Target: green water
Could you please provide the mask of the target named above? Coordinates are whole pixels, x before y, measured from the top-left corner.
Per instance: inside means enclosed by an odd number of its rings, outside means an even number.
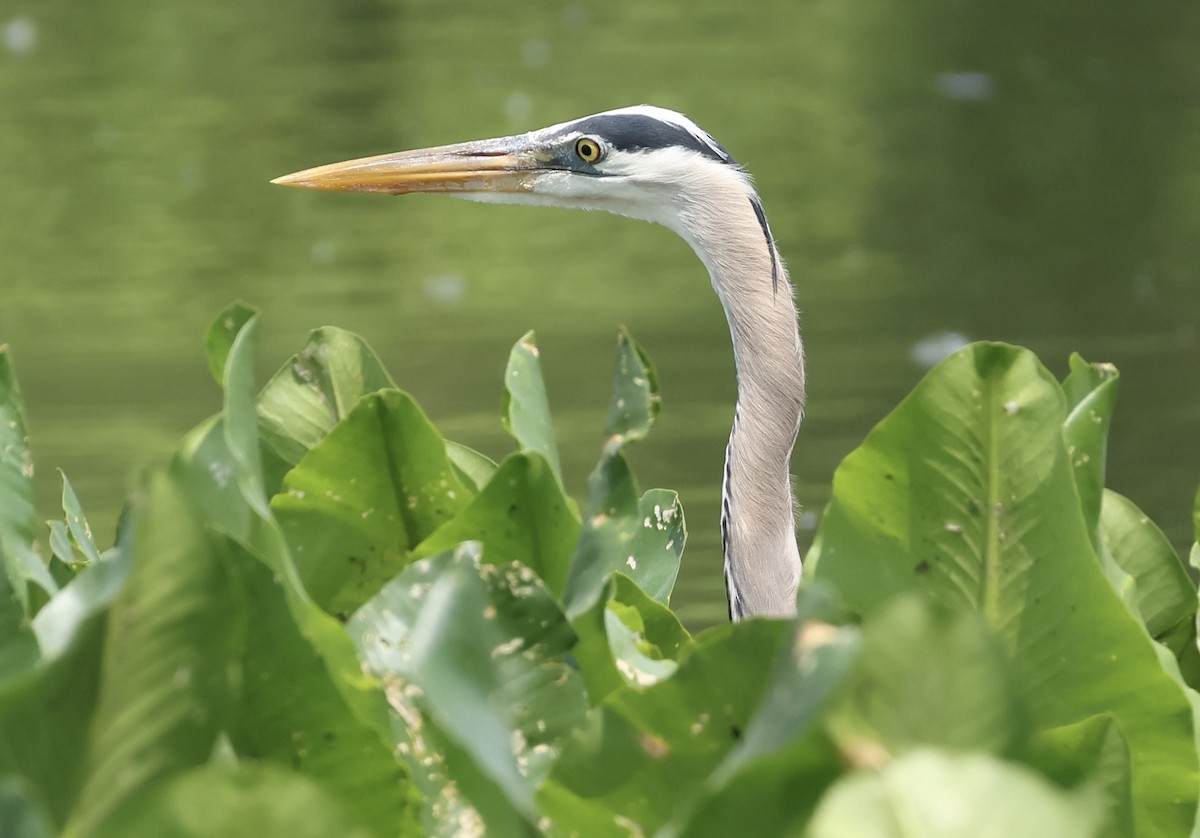
[[[301,344],[308,329],[330,322],[364,334],[447,435],[501,457],[507,445],[496,415],[507,347],[529,327],[538,331],[570,485],[578,495],[599,448],[615,329],[625,323],[658,362],[666,407],[654,438],[634,453],[642,483],[680,489],[692,530],[676,603],[700,623],[722,614],[717,510],[721,461],[735,387],[723,316],[702,269],[685,245],[665,230],[601,214],[473,205],[441,198],[311,194],[267,185],[271,176],[348,157],[524,130],[611,107],[648,102],[689,112],[752,171],[797,286],[810,365],[810,406],[794,460],[807,540],[836,464],[921,376],[916,347],[945,333],[1025,343],[1062,375],[1069,351],[1118,364],[1123,375],[1110,452],[1110,484],[1142,505],[1181,548],[1191,540],[1190,510],[1200,470],[1200,5],[1184,2],[960,2],[592,3],[224,2],[6,0],[0,7],[0,341],[11,343],[29,407],[41,512],[54,515],[58,466],[69,473],[99,530],[107,531],[137,470],[164,462],[180,433],[218,406],[199,341],[208,320],[231,299],[243,297],[265,310],[264,376]]]

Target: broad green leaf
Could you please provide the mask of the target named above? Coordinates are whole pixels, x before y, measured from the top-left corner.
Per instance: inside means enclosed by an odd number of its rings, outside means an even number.
[[[238,387],[240,394],[226,397],[222,414],[203,424],[186,437],[171,466],[171,475],[186,492],[192,510],[206,526],[231,537],[273,571],[283,591],[291,617],[352,713],[381,737],[389,734],[386,704],[380,691],[363,673],[349,638],[339,623],[318,607],[307,593],[287,545],[269,508],[256,509],[256,487],[263,485],[262,474],[242,475],[262,465],[244,450],[250,443],[248,417],[253,415],[253,367],[255,331],[250,320],[240,332],[226,363],[225,387]],[[224,427],[230,422],[241,430],[231,435]],[[243,447],[241,456],[235,456],[230,442]],[[316,358],[329,360],[323,352],[315,352]],[[287,425],[288,416],[280,416],[280,421]]]
[[[157,780],[205,762],[227,717],[235,686],[246,607],[238,573],[189,508],[186,497],[169,477],[154,476],[144,498],[137,502],[131,573],[112,611],[105,640],[101,698],[91,728],[87,778],[75,816],[75,826],[81,834],[92,834],[119,806]]]
[[[209,369],[217,385],[223,385],[226,362],[236,336],[258,313],[258,309],[240,301],[236,301],[228,306],[211,322],[205,335],[206,355]]]
[[[857,628],[835,626],[829,622],[840,612],[828,591],[817,586],[804,586],[799,594],[797,619],[789,625],[789,641],[779,645],[762,700],[735,746],[702,784],[696,795],[677,811],[660,838],[684,836],[721,836],[740,833],[770,835],[794,834],[810,815],[823,790],[834,780],[852,754],[840,754],[826,735],[822,721],[835,700],[841,695],[861,644]]]
[[[1098,796],[1088,790],[1065,793],[1028,770],[983,754],[953,755],[930,749],[911,752],[877,772],[852,774],[837,782],[820,804],[808,833],[813,838],[910,838],[980,838],[984,836],[1053,836],[1057,838],[1095,838],[1101,828],[1103,809]]]
[[[843,700],[831,723],[843,748],[872,747],[894,756],[926,745],[951,751],[986,751],[1004,756],[1026,737],[1026,725],[1018,691],[1001,648],[977,612],[953,611],[914,593],[895,599],[863,625],[863,645]]]
[[[809,558],[810,572],[836,585],[850,609],[868,615],[901,591],[918,590],[952,607],[978,610],[1001,641],[1035,728],[1059,727],[1108,711],[1119,721],[1133,756],[1135,821],[1140,835],[1176,835],[1191,827],[1199,786],[1191,707],[1182,689],[1161,666],[1153,644],[1104,578],[1087,530],[1061,431],[1067,404],[1059,385],[1029,352],[997,344],[977,344],[953,355],[933,371],[837,470],[831,501]]]
[[[65,473],[60,470],[60,474],[63,482],[62,503],[66,523],[73,541],[87,562],[97,562],[101,558],[93,538],[90,526],[87,521],[78,498]]]
[[[274,498],[271,505],[291,549],[309,595],[329,612],[348,614],[364,602],[407,564],[409,551],[468,506],[472,496],[448,462],[444,441],[409,396],[394,390],[366,396],[284,479],[285,490]]]
[[[512,348],[504,375],[505,389],[502,412],[505,427],[517,442],[520,450],[537,452],[543,457],[558,480],[562,479],[555,436],[534,333],[530,330]]]
[[[356,613],[347,626],[368,671],[383,682],[394,711],[407,723],[400,750],[409,755],[429,750],[422,740],[427,724],[454,743],[459,754],[445,755],[449,774],[492,830],[500,834],[501,822],[512,826],[511,813],[532,824],[537,818],[532,794],[550,767],[559,740],[581,722],[586,706],[580,679],[563,661],[575,638],[553,599],[537,577],[521,565],[494,566],[481,564],[477,545],[467,544],[457,550],[413,563]],[[478,774],[470,784],[464,778],[462,756],[467,756]],[[413,771],[428,769],[418,758]]]
[[[332,327],[326,327],[314,331],[303,349],[289,360],[271,379],[258,397],[257,406],[260,436],[263,443],[268,491],[274,492],[283,473],[300,461],[304,454],[325,436],[366,394],[396,387],[375,354],[358,335]]]
[[[0,628],[0,638],[12,637],[16,632],[15,624],[19,616],[10,612],[9,598],[14,596],[27,617],[36,610],[30,598],[29,585],[34,584],[47,594],[53,594],[58,588],[45,563],[33,548],[38,526],[33,507],[33,461],[27,442],[23,402],[7,348],[0,344],[0,557],[3,561],[7,582],[0,587],[0,623],[12,626]]]
[[[630,829],[649,835],[666,824],[677,807],[690,800],[705,779],[738,742],[762,698],[780,645],[791,640],[787,622],[754,620],[712,628],[696,637],[682,652],[675,674],[643,689],[625,686],[609,695],[591,727],[579,731],[567,744],[539,798],[542,810],[559,830],[567,831],[588,812],[607,811]]]
[[[170,836],[174,838],[263,838],[267,836],[287,836],[291,838],[328,838],[333,835],[348,838],[369,838],[376,833],[358,826],[357,820],[319,784],[307,778],[270,765],[241,764],[233,767],[211,763],[189,771],[156,788],[136,805],[127,807],[95,835],[99,838],[127,838],[131,836]]]
[[[245,673],[230,737],[237,754],[282,764],[317,781],[326,793],[340,801],[356,822],[368,826],[380,837],[415,833],[419,823],[419,807],[409,773],[377,730],[355,716],[338,689],[330,672],[292,619],[284,589],[275,583],[268,568],[246,556],[247,600],[255,605],[249,613],[242,669]]]
[[[129,574],[130,560],[127,551],[130,545],[124,545],[109,557],[92,562],[82,570],[47,603],[34,618],[31,624],[41,650],[43,660],[52,660],[62,655],[74,642],[84,622],[101,613],[117,598]]]
[[[507,458],[477,496],[457,515],[439,527],[413,550],[413,556],[424,557],[448,550],[465,541],[478,541],[484,545],[483,558],[488,563],[497,565],[519,561],[534,571],[557,598],[562,595],[573,549],[579,537],[580,523],[563,491],[560,480],[542,456],[535,452],[519,452]]]
[[[1131,793],[1130,758],[1127,745],[1118,725],[1111,716],[1099,715],[1075,724],[1040,732],[1032,744],[1032,750],[1026,761],[1063,788],[1073,789],[1088,782],[1104,801],[1104,829],[1097,834],[1116,836],[1134,835]]]
[[[1196,589],[1170,542],[1150,519],[1128,499],[1110,490],[1104,490],[1100,522],[1100,529],[1104,544],[1115,561],[1135,580],[1137,596],[1136,604],[1144,624],[1152,636],[1158,637],[1180,621],[1189,621],[1197,609]]]

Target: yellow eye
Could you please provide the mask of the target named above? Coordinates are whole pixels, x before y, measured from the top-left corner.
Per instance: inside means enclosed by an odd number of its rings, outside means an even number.
[[[575,142],[575,151],[580,159],[589,164],[593,164],[599,161],[603,153],[601,146],[596,140],[586,137],[582,137]]]

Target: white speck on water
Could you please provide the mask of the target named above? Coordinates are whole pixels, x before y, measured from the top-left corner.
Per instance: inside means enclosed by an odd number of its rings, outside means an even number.
[[[805,531],[810,531],[815,529],[819,522],[820,517],[817,512],[810,510],[805,510],[797,517],[797,525],[800,530]]]
[[[533,109],[533,99],[529,94],[519,91],[515,91],[507,97],[505,104],[505,113],[510,123],[523,125],[528,121]]]
[[[936,85],[940,93],[947,98],[960,101],[983,101],[990,98],[993,94],[995,85],[992,77],[989,73],[974,71],[976,72],[948,72],[939,74],[936,79]]]
[[[30,18],[26,16],[16,16],[5,25],[4,32],[4,42],[7,49],[14,55],[27,55],[35,49],[37,42],[38,32],[36,23]]]
[[[539,38],[531,38],[523,43],[521,49],[523,63],[530,69],[541,69],[549,63],[551,56],[551,46],[546,40]]]
[[[314,242],[310,249],[310,257],[313,263],[317,265],[330,265],[335,261],[336,255],[336,247],[333,241],[327,240],[322,240]]]
[[[423,287],[426,298],[432,303],[447,308],[460,306],[466,296],[467,288],[465,277],[460,273],[448,273],[429,277],[424,280]]]
[[[908,353],[911,361],[923,368],[931,368],[955,352],[966,346],[970,342],[968,338],[960,332],[952,331],[947,331],[934,334],[922,339],[912,346]]]
[[[632,556],[627,557],[626,564],[631,570],[636,570],[637,566],[637,562],[634,556],[630,555]]]

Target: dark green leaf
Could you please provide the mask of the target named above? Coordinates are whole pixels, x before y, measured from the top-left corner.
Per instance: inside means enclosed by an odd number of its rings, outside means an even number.
[[[152,479],[146,496],[135,504],[135,538],[130,575],[112,611],[105,646],[101,697],[92,726],[87,779],[75,816],[78,829],[87,835],[113,813],[117,807],[151,783],[206,761],[219,730],[225,725],[235,684],[246,605],[241,599],[241,580],[188,507],[186,497],[170,478],[160,475]]]
[[[207,360],[210,372],[218,385],[223,385],[226,361],[236,336],[250,320],[257,315],[259,309],[238,301],[231,304],[214,319],[208,328],[205,339]]]
[[[57,833],[48,817],[39,805],[31,789],[17,777],[8,777],[0,781],[0,834],[8,838],[53,838]]]
[[[273,766],[246,764],[231,766],[213,764],[199,767],[157,787],[143,799],[123,810],[97,834],[98,838],[127,838],[131,836],[169,836],[173,838],[263,838],[267,836],[287,836],[291,838],[329,838],[334,835],[349,838],[369,838],[374,833],[358,826],[356,821],[319,783]]]

